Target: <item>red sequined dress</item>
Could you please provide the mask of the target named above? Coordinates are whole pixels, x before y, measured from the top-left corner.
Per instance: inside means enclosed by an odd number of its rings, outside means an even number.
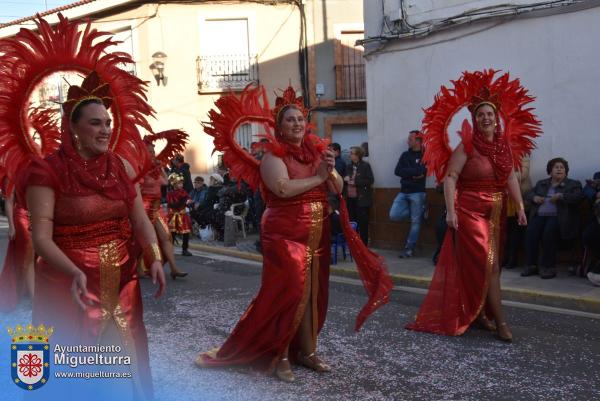
[[[140,185],[140,189],[145,210],[150,220],[153,225],[158,222],[163,225],[165,232],[169,233],[167,222],[167,217],[160,205],[161,197],[161,186],[166,184],[166,179],[161,179],[160,170],[157,174],[153,172],[145,176]]]
[[[67,344],[99,344],[122,345],[123,354],[131,356],[131,371],[136,399],[151,399],[153,390],[149,362],[147,335],[143,321],[143,308],[140,288],[136,271],[136,262],[139,252],[134,244],[129,216],[135,194],[134,186],[128,178],[122,161],[115,154],[105,154],[96,161],[84,161],[70,148],[62,149],[58,152],[48,157],[41,166],[39,162],[31,168],[25,185],[47,186],[53,188],[55,196],[53,240],[62,252],[86,275],[88,296],[93,303],[84,311],[73,301],[70,289],[74,278],[58,270],[41,258],[37,260],[35,268],[35,295],[33,305],[33,323],[54,327],[56,341]],[[86,174],[95,170],[107,184],[104,190],[93,189],[95,184]]]
[[[13,208],[13,214],[15,233],[14,239],[9,239],[3,269],[0,275],[0,311],[7,312],[14,310],[18,304],[23,294],[25,286],[25,274],[26,264],[33,259],[33,251],[31,239],[31,234],[29,230],[29,220],[27,211],[23,208],[15,201]]]
[[[288,345],[290,358],[296,355],[299,348],[297,330],[307,307],[312,308],[313,324],[313,335],[315,339],[323,326],[327,312],[330,252],[330,231],[326,196],[328,187],[324,184],[291,198],[281,198],[271,192],[263,184],[262,188],[266,206],[261,225],[261,242],[264,256],[261,288],[225,342],[219,349],[201,354],[196,363],[213,367],[221,366],[244,365],[265,373],[271,373]],[[300,179],[315,176],[321,158],[305,163],[288,154],[282,157],[290,179]]]
[[[415,321],[406,327],[412,330],[448,335],[462,335],[484,308],[493,266],[498,264],[502,225],[502,216],[505,205],[507,177],[497,179],[497,171],[489,157],[483,156],[476,148],[466,143],[467,160],[458,178],[455,206],[458,222],[458,230],[451,229],[447,230],[437,265],[426,298],[421,306]]]

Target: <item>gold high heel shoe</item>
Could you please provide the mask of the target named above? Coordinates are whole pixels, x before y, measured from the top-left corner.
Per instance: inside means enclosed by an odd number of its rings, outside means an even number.
[[[185,277],[189,274],[186,272],[179,271],[175,272],[171,271],[170,274],[171,278],[174,280],[178,277]]]
[[[509,343],[512,343],[513,339],[512,333],[511,332],[506,322],[503,322],[498,324],[498,330],[496,334],[496,338],[501,341]]]
[[[275,375],[281,380],[285,382],[290,383],[295,381],[295,377],[292,372],[291,367],[288,367],[284,369],[281,368],[282,362],[286,362],[289,366],[289,362],[288,358],[282,358],[279,362],[275,370]]]
[[[493,332],[497,330],[497,328],[495,324],[484,315],[482,314],[476,318],[475,323],[476,327],[488,331]]]
[[[318,357],[316,356],[314,352],[309,355],[303,355],[300,351],[298,354],[298,362],[304,366],[313,370],[319,373],[329,372],[332,370],[330,366],[324,362]]]

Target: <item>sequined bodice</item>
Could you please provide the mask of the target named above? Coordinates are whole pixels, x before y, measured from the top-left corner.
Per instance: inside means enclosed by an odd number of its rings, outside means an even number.
[[[60,196],[56,201],[54,215],[54,224],[60,226],[86,225],[113,219],[120,219],[128,216],[128,209],[125,201],[118,201],[109,199],[99,194],[75,197]]]
[[[293,204],[307,202],[322,202],[326,201],[327,187],[325,183],[324,183],[310,190],[291,198],[281,198],[272,193],[266,186],[263,186],[263,192],[267,205],[271,206],[287,204]],[[290,179],[298,179],[307,178],[315,175],[318,167],[320,163],[320,159],[316,159],[312,164],[302,164],[290,155],[286,155],[282,159],[287,168],[288,175]]]
[[[460,174],[459,180],[459,184],[475,184],[479,182],[487,183],[496,182],[496,176],[492,165],[489,159],[481,154],[475,149],[473,149],[472,153],[468,158]],[[500,186],[506,183],[498,183]]]

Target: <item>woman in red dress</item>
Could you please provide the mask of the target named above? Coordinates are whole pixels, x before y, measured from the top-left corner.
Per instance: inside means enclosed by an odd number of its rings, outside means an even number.
[[[81,88],[71,86],[68,101],[64,104],[63,139],[59,150],[45,159],[35,162],[27,173],[25,181],[27,203],[31,216],[33,246],[39,257],[36,266],[36,288],[33,306],[33,323],[53,326],[58,337],[67,344],[103,344],[120,345],[130,357],[135,397],[142,399],[152,399],[152,386],[140,288],[136,273],[137,250],[133,240],[134,235],[147,259],[152,261],[150,269],[153,282],[160,284],[155,296],[160,297],[164,290],[164,274],[155,232],[146,215],[138,188],[133,185],[134,172],[128,162],[108,149],[112,133],[111,118],[106,108],[110,106],[110,94],[99,94],[103,85],[94,73],[84,80]]]
[[[489,88],[479,86],[481,94],[470,99],[469,109],[472,116],[473,134],[467,122],[463,123],[462,141],[454,151],[445,170],[444,189],[448,228],[429,291],[414,322],[406,327],[413,330],[449,335],[462,335],[475,320],[486,330],[497,331],[496,338],[508,342],[512,342],[512,334],[507,324],[501,305],[499,256],[501,244],[501,225],[507,193],[518,206],[517,215],[519,225],[527,225],[519,184],[514,171],[515,160],[508,136],[501,131],[501,115],[508,120],[509,105],[502,111],[501,96],[490,94]],[[486,72],[480,76],[475,74],[474,82],[491,81],[492,74]],[[532,137],[536,132],[536,119],[529,120]],[[487,317],[495,319],[495,326]],[[527,98],[524,105],[533,99]],[[435,151],[433,145],[428,151]],[[518,101],[513,104],[521,106]]]
[[[158,239],[163,260],[168,262],[170,269],[170,275],[174,280],[178,277],[183,277],[187,276],[187,272],[181,271],[176,265],[171,237],[167,224],[161,213],[160,200],[161,202],[161,186],[167,185],[167,178],[160,162],[156,159],[154,146],[152,142],[148,142],[145,137],[144,140],[153,159],[155,166],[149,173],[145,175],[140,185],[142,199],[147,215],[155,230]],[[147,270],[145,261],[143,270]]]
[[[7,312],[14,310],[17,306],[22,296],[24,289],[27,289],[28,294],[33,298],[34,271],[33,267],[34,257],[29,228],[29,220],[27,211],[21,205],[15,201],[15,195],[13,190],[9,195],[5,197],[5,207],[8,224],[8,239],[9,239],[4,262],[4,266],[0,275],[0,311]]]
[[[199,355],[195,363],[202,366],[250,365],[257,370],[269,373],[274,371],[279,378],[289,382],[294,380],[289,358],[318,372],[327,372],[331,368],[316,355],[317,337],[325,321],[328,299],[330,244],[327,198],[328,185],[341,191],[342,179],[334,170],[334,157],[332,152],[318,147],[306,135],[306,125],[304,113],[296,106],[290,105],[281,109],[277,116],[278,136],[283,152],[276,154],[267,150],[260,165],[260,173],[263,184],[263,194],[267,207],[262,219],[261,236],[264,257],[261,289],[242,317],[225,343],[217,350]]]

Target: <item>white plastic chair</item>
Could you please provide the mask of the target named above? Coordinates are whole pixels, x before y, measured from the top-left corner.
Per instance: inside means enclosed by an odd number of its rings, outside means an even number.
[[[249,210],[249,202],[246,200],[245,202],[232,204],[229,211],[231,214],[233,220],[239,222],[242,230],[243,238],[246,238],[245,222],[246,216]],[[240,214],[238,215],[235,214],[235,208],[240,206],[244,206]]]

